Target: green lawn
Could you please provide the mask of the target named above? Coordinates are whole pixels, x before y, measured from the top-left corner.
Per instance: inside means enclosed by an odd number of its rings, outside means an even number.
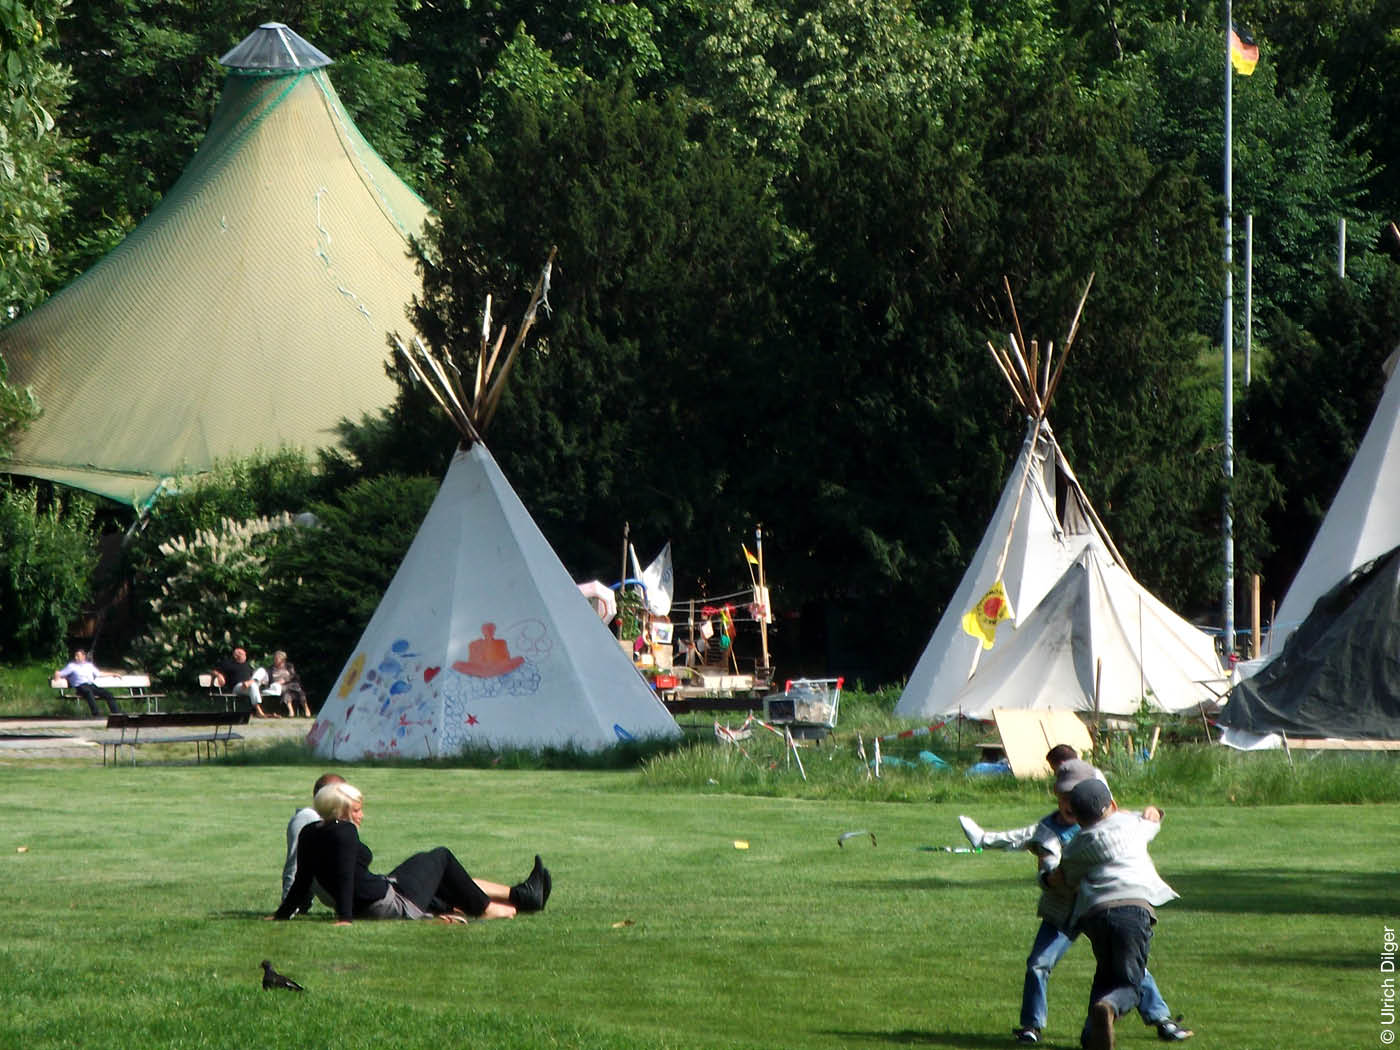
[[[637,773],[365,768],[347,774],[367,793],[363,835],[384,871],[415,849],[448,844],[475,874],[510,882],[524,875],[536,850],[554,870],[555,894],[544,914],[462,927],[392,921],[333,928],[325,913],[278,925],[261,920],[277,903],[285,821],[308,796],[315,769],[274,766],[148,766],[108,768],[71,764],[0,767],[0,877],[6,889],[0,967],[5,979],[0,1044],[7,1047],[387,1048],[528,1047],[977,1048],[1010,1046],[1036,895],[1026,855],[926,853],[919,846],[957,843],[955,816],[969,805],[761,798],[647,787]],[[1168,1001],[1199,1033],[1193,1045],[1236,1049],[1379,1046],[1383,928],[1400,925],[1393,842],[1400,805],[1236,807],[1171,805],[1153,855],[1183,899],[1163,908],[1151,964]],[[1053,979],[1047,1045],[1074,1048],[1093,961],[1086,943],[1067,956]],[[970,803],[985,826],[1023,823],[1043,814],[1019,800]],[[309,988],[304,996],[260,991],[258,961],[265,957]],[[1120,1047],[1159,1046],[1151,1031],[1131,1019],[1120,1025]],[[838,848],[837,835],[864,828],[877,836],[852,839]]]

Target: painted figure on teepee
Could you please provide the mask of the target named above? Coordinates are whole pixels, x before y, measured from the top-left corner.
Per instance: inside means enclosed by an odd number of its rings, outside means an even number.
[[[473,395],[468,398],[447,369],[418,344],[416,353],[398,346],[409,365],[456,425],[463,439],[430,510],[307,738],[322,758],[350,760],[366,757],[431,758],[477,748],[605,747],[626,739],[679,736],[678,725],[633,667],[565,569],[479,437],[498,405],[502,384],[548,289],[548,264],[509,351],[496,368],[504,333],[489,339],[489,307]]]

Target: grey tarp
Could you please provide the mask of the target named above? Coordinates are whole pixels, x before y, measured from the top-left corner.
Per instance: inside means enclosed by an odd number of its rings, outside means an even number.
[[[1396,548],[1359,568],[1317,601],[1281,653],[1256,674],[1235,686],[1219,720],[1222,726],[1261,734],[1282,732],[1297,737],[1400,740],[1400,548]]]

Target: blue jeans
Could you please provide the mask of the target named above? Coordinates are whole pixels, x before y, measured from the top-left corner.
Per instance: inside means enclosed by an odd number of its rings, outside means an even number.
[[[1048,921],[1043,920],[1034,940],[1027,960],[1019,1027],[1043,1030],[1047,1019],[1047,990],[1050,973],[1075,940],[1076,935],[1070,935]],[[1170,1011],[1150,973],[1144,969],[1137,1007],[1145,1024],[1154,1025],[1170,1017]]]

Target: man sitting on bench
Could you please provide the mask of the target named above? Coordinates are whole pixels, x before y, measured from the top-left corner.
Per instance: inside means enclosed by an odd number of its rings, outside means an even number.
[[[246,650],[239,646],[232,650],[231,658],[221,661],[213,670],[213,683],[227,692],[249,696],[252,714],[259,718],[280,717],[276,715],[268,715],[261,706],[261,684],[267,681],[267,673],[249,664]]]
[[[106,702],[111,713],[119,714],[121,711],[113,695],[106,689],[97,685],[95,679],[102,672],[89,660],[86,652],[80,649],[74,651],[70,662],[56,672],[54,678],[63,678],[79,697],[85,700],[93,717],[101,717],[95,698],[100,698]]]

